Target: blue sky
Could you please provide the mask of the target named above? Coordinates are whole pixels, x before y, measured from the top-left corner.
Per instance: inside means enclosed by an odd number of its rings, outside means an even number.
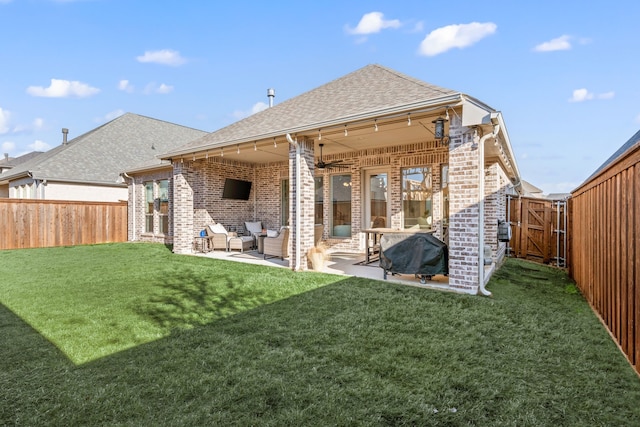
[[[249,2],[106,0],[0,0],[0,143],[3,152],[15,157],[34,150],[46,150],[62,142],[61,128],[68,127],[70,140],[128,111],[211,132],[267,106],[266,88],[275,88],[277,104],[371,63],[380,64],[433,84],[469,94],[503,113],[522,177],[548,193],[572,191],[640,128],[640,36],[637,29],[640,2],[634,1],[457,1],[395,1]]]

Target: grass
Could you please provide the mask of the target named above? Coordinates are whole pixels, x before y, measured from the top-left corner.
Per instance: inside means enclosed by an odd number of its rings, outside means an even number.
[[[0,329],[3,338],[0,353],[0,425],[485,425],[524,426],[541,425],[634,425],[640,417],[640,381],[563,271],[510,259],[488,284],[494,298],[443,293],[371,280],[307,273],[175,255],[160,245],[122,244],[84,247],[1,252]],[[26,275],[25,265],[37,267]]]

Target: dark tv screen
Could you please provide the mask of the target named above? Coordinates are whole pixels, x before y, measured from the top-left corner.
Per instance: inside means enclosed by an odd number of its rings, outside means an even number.
[[[225,199],[231,199],[248,200],[251,188],[252,183],[248,181],[226,178],[223,191],[222,198]]]

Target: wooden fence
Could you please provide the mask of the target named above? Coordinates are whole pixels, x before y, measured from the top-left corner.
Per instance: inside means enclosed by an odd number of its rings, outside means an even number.
[[[11,249],[45,247],[90,244],[127,241],[127,202],[88,202],[6,199],[0,199],[0,249]]]
[[[572,193],[569,206],[571,221],[570,233],[572,240],[573,254],[569,265],[571,274],[581,291],[608,329],[637,372],[640,373],[640,264],[640,165],[640,144],[637,144],[596,176]]]
[[[555,201],[537,198],[515,197],[508,197],[507,201],[509,208],[509,219],[512,229],[512,238],[509,244],[509,255],[547,264],[552,264],[562,267],[566,267],[566,262],[569,256],[569,247],[567,243],[567,229],[568,217],[566,207],[566,201]]]

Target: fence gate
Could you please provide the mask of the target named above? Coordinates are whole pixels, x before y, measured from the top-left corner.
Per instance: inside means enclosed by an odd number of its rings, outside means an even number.
[[[512,237],[508,251],[509,255],[547,264],[554,264],[560,267],[567,267],[567,200],[556,201],[534,198],[507,196],[508,216],[512,230]]]

